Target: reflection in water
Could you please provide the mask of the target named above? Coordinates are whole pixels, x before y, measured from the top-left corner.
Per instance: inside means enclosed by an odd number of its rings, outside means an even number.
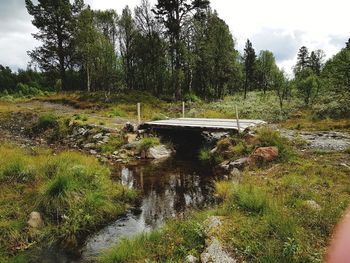
[[[150,164],[143,166],[129,167],[125,167],[118,169],[117,174],[124,186],[131,188],[139,189],[142,193],[142,200],[139,214],[131,212],[124,217],[119,219],[112,224],[106,227],[88,239],[83,250],[83,258],[86,259],[96,256],[102,251],[114,245],[123,237],[131,237],[139,233],[145,232],[160,226],[166,219],[181,214],[190,208],[202,208],[213,202],[213,175],[210,170],[195,163],[191,162],[178,161],[173,159],[159,164]]]

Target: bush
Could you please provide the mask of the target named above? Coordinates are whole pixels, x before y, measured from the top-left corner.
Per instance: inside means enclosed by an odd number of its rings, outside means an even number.
[[[141,151],[146,151],[151,148],[151,147],[156,146],[160,144],[160,142],[159,138],[153,137],[146,137],[148,138],[143,138],[140,142],[140,143],[139,147]]]
[[[279,152],[279,159],[282,161],[287,161],[291,159],[294,155],[294,154],[289,144],[288,140],[282,137],[281,136],[279,132],[268,128],[260,128],[257,132],[257,137],[259,142],[259,146],[264,147],[274,146],[278,148]]]
[[[185,95],[183,99],[186,102],[192,102],[197,103],[201,102],[201,99],[199,97],[192,93],[189,93]]]
[[[262,190],[252,185],[239,185],[241,186],[236,186],[233,193],[232,198],[233,203],[238,206],[238,208],[247,212],[256,213],[261,213],[265,211],[269,208],[269,200],[265,192]]]
[[[41,116],[40,115],[38,122],[35,127],[37,130],[41,130],[41,131],[56,127],[58,123],[58,116],[53,113],[47,113]]]

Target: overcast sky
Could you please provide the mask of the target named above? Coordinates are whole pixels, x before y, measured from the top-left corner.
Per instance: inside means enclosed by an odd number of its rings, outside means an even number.
[[[279,66],[290,72],[292,67],[295,63],[297,50],[303,45],[307,46],[309,50],[324,49],[328,58],[335,54],[345,43],[350,37],[350,23],[349,19],[350,1],[346,0],[242,0],[235,1],[229,0],[211,0],[211,5],[218,13],[220,17],[226,21],[236,41],[236,48],[242,53],[247,37],[251,40],[257,53],[261,50],[271,50],[275,55]],[[26,52],[41,43],[36,42],[30,34],[37,30],[31,24],[31,18],[26,12],[24,0],[0,0],[0,64],[9,66],[14,69],[26,68],[29,59]],[[140,0],[84,0],[94,9],[116,9],[119,14],[126,4],[132,8],[140,2]],[[150,0],[154,4],[157,0]]]

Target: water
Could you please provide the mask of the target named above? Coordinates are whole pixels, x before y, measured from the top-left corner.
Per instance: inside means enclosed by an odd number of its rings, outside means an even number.
[[[118,243],[123,238],[128,238],[140,233],[149,231],[162,225],[166,219],[178,216],[181,217],[184,213],[190,209],[200,209],[214,203],[213,192],[213,181],[214,177],[212,171],[208,167],[204,167],[195,161],[184,161],[173,159],[169,160],[158,164],[146,164],[139,166],[122,167],[117,170],[116,175],[126,187],[140,190],[142,196],[140,206],[135,210],[131,211],[125,216],[119,219],[107,226],[88,238],[82,251],[82,257],[84,261],[94,258],[103,251]]]
[[[117,219],[86,239],[81,241],[84,245],[72,253],[55,247],[41,251],[40,255],[32,262],[56,262],[60,263],[87,262],[94,261],[94,258],[107,249],[115,245],[123,238],[129,238],[135,235],[155,229],[163,224],[167,219],[175,217],[182,217],[188,210],[201,209],[213,204],[214,180],[219,179],[213,172],[211,168],[200,163],[193,157],[198,155],[198,148],[203,142],[201,136],[195,133],[194,134],[181,132],[180,134],[168,134],[177,149],[177,153],[175,157],[162,162],[143,162],[132,165],[120,166],[114,166],[113,178],[121,183],[125,186],[131,189],[137,189],[141,195],[140,202],[134,209],[129,211],[126,215]]]

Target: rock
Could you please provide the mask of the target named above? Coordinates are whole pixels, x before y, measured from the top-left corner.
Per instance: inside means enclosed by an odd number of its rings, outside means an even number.
[[[255,150],[250,157],[250,160],[253,162],[273,161],[277,159],[279,155],[279,152],[277,147],[260,147]]]
[[[97,154],[97,151],[95,150],[90,150],[90,154],[95,155]]]
[[[128,143],[132,143],[136,141],[137,138],[137,134],[128,133],[126,136],[127,137],[127,141]]]
[[[241,175],[241,171],[240,173],[239,169],[235,168],[234,167],[230,173],[230,177],[237,177]]]
[[[199,262],[198,258],[197,258],[192,255],[188,255],[186,258],[185,262],[188,263],[195,263]]]
[[[108,143],[110,138],[108,137],[110,136],[103,136],[102,138],[102,142],[107,143]]]
[[[123,148],[127,150],[133,150],[137,149],[140,143],[140,141],[135,141],[124,145]]]
[[[321,206],[316,202],[313,200],[307,200],[306,202],[305,200],[305,205],[309,208],[313,210],[317,211],[321,210]]]
[[[123,129],[127,132],[132,132],[132,133],[137,131],[138,129],[137,125],[135,123],[127,122],[124,127]]]
[[[93,139],[96,139],[97,140],[102,138],[103,137],[103,133],[99,133],[95,135],[94,134]]]
[[[95,148],[95,144],[93,143],[88,143],[83,146],[85,148],[90,148],[88,149]]]
[[[33,211],[35,212],[31,212],[29,216],[29,220],[27,222],[28,226],[32,228],[38,229],[44,226],[44,222],[42,218],[40,213]]]
[[[230,257],[230,256],[222,247],[218,239],[214,238],[212,238],[210,242],[210,244],[201,255],[201,262],[204,263],[235,263],[236,261],[234,258]]]
[[[230,169],[230,165],[229,167],[230,161],[227,161],[227,160],[223,162],[218,165],[219,167],[220,168],[226,171],[229,171]]]
[[[249,158],[241,158],[239,159],[229,163],[229,168],[232,169],[236,168],[237,169],[241,170],[249,164]]]
[[[219,149],[216,147],[214,148],[209,152],[212,154],[213,154]]]
[[[146,157],[150,159],[161,159],[170,157],[172,153],[173,152],[164,145],[160,145],[152,147],[149,149],[148,150],[146,154]]]
[[[208,233],[222,224],[220,218],[216,216],[211,216],[207,218],[204,223],[206,226],[206,232]]]

